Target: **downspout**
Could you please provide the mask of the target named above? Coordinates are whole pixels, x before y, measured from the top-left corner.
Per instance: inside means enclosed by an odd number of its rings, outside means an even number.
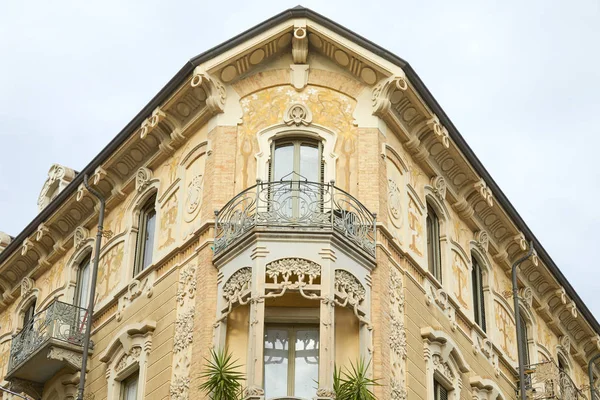
[[[598,354],[593,357],[590,360],[588,364],[588,373],[590,388],[590,400],[595,400],[595,390],[593,384],[594,379],[593,374],[593,364],[594,364],[596,360],[600,359],[600,354]]]
[[[7,393],[13,396],[15,396],[25,400],[30,400],[30,398],[22,395],[18,393],[12,391],[1,386],[0,387],[0,391],[6,392]]]
[[[517,336],[518,362],[519,366],[519,378],[520,396],[521,400],[527,400],[525,388],[525,367],[524,363],[525,353],[525,349],[523,349],[522,342],[523,341],[521,329],[518,291],[517,272],[519,266],[533,254],[533,242],[530,241],[528,253],[524,256],[516,261],[512,266],[512,282],[513,294],[515,323]]]
[[[79,386],[77,400],[83,400],[86,377],[86,373],[90,343],[91,328],[92,324],[95,299],[96,285],[101,245],[101,241],[103,234],[103,227],[105,207],[105,199],[99,192],[91,188],[88,183],[88,176],[84,175],[84,184],[87,190],[99,200],[100,205],[97,232],[95,246],[95,253],[92,274],[91,285],[87,314],[86,327],[83,342],[83,352]]]

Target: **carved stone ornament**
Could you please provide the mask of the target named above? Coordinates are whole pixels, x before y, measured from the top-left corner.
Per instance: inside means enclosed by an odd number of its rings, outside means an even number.
[[[388,211],[391,218],[393,224],[399,229],[402,225],[403,221],[402,200],[402,196],[401,191],[397,184],[392,179],[388,179]]]
[[[433,131],[437,136],[441,138],[443,144],[446,148],[450,148],[450,139],[449,134],[447,130],[440,122],[438,117],[435,114],[432,118],[427,121],[427,125],[430,126]]]
[[[366,290],[356,277],[347,271],[339,269],[335,271],[335,289],[340,292],[346,295],[351,305],[362,303],[366,296]]]
[[[140,128],[140,136],[142,140],[161,122],[167,117],[165,113],[159,106],[153,111],[152,115],[143,121]]]
[[[284,123],[289,126],[293,125],[298,126],[302,125],[307,126],[312,122],[312,114],[305,104],[299,103],[292,103],[287,109],[284,114]]]
[[[202,201],[203,175],[199,174],[193,178],[189,185],[188,185],[185,204],[185,210],[188,215],[196,215],[196,211],[200,208]]]
[[[119,299],[118,310],[116,316],[117,321],[120,322],[122,320],[124,311],[132,302],[143,294],[148,298],[152,298],[153,292],[155,275],[151,274],[142,280],[138,280],[136,279],[130,282],[127,287],[127,292]]]
[[[21,254],[22,256],[26,256],[29,251],[34,248],[34,244],[31,239],[27,238],[25,240],[24,238],[21,248]]]
[[[49,350],[47,356],[48,359],[63,361],[67,362],[73,368],[79,370],[81,367],[82,355],[70,350],[65,349],[52,346]]]
[[[244,399],[258,399],[263,397],[264,395],[264,391],[262,388],[252,385],[250,386],[244,390]]]
[[[560,347],[562,347],[562,348],[566,354],[569,354],[570,352],[571,344],[571,340],[569,336],[565,335],[564,335],[559,338]]]
[[[137,362],[138,362],[140,355],[142,351],[141,347],[137,346],[132,348],[129,352],[123,355],[115,365],[114,369],[117,373],[123,370],[127,367]]]
[[[445,200],[447,188],[447,184],[443,176],[436,176],[431,179],[431,182],[432,190],[434,194],[439,200],[443,202]]]
[[[295,64],[306,64],[308,53],[308,37],[306,27],[305,25],[295,27],[292,42],[292,52],[293,60]]]
[[[526,287],[521,290],[521,297],[523,302],[527,307],[531,308],[533,299],[533,291],[530,287]]]
[[[83,227],[80,226],[75,229],[74,236],[74,246],[76,250],[79,250],[85,243],[89,237],[89,231]]]
[[[190,308],[189,310],[183,313],[178,316],[175,322],[175,330],[173,351],[176,353],[180,352],[186,349],[193,341],[193,332],[194,322],[195,308]]]
[[[42,237],[46,236],[50,234],[50,229],[43,223],[38,226],[35,239],[38,243],[39,242],[44,238]],[[1,242],[1,236],[0,238],[0,241]],[[1,248],[1,243],[0,246]]]
[[[75,177],[75,171],[71,169],[58,164],[53,164],[48,173],[48,177],[46,180],[38,198],[38,210],[40,211],[46,207]]]
[[[226,90],[222,83],[206,72],[203,67],[200,66],[195,68],[191,82],[191,87],[201,87],[204,91],[206,95],[206,105],[212,113],[223,113],[226,100]]]
[[[390,397],[391,395],[391,400],[407,400],[407,392],[404,386],[396,379],[392,378],[391,381],[390,386],[391,390]]]
[[[196,279],[196,265],[188,265],[180,270],[179,284],[177,294],[177,301],[180,306],[184,305],[186,299],[194,299],[197,286]]]
[[[26,277],[22,279],[21,284],[21,297],[25,297],[29,295],[33,290],[35,283],[35,282],[32,278]]]
[[[252,276],[252,271],[250,267],[244,267],[235,272],[223,286],[223,296],[228,302],[232,302],[236,301],[240,298],[242,294],[250,289],[250,285]]]
[[[389,111],[393,105],[398,102],[399,96],[395,95],[395,92],[399,91],[403,92],[407,90],[408,86],[408,83],[404,75],[400,76],[393,76],[383,81],[376,85],[372,92],[372,99],[373,113],[374,115],[381,116]]]
[[[316,393],[317,399],[336,399],[336,394],[334,390],[323,388],[319,388]]]
[[[287,258],[271,262],[266,267],[266,274],[273,280],[275,284],[284,284],[292,283],[292,276],[296,276],[299,282],[304,282],[311,284],[321,273],[321,266],[311,261],[299,258]]]
[[[171,381],[170,392],[170,400],[189,400],[189,390],[191,379],[186,376],[178,376]]]
[[[448,363],[444,362],[439,354],[434,354],[432,357],[434,368],[438,371],[450,381],[454,381],[455,376],[453,372],[449,366]]]
[[[484,252],[485,254],[488,250],[489,246],[489,234],[484,230],[480,230],[475,233],[475,240],[478,248]]]
[[[135,180],[136,184],[136,190],[139,192],[143,192],[149,184],[151,179],[152,179],[152,172],[149,168],[143,167],[142,167],[137,171]]]
[[[487,185],[487,183],[482,179],[480,179],[480,181],[474,184],[474,188],[479,191],[480,196],[486,201],[489,207],[492,207],[494,204],[493,198],[493,194],[491,190]]]

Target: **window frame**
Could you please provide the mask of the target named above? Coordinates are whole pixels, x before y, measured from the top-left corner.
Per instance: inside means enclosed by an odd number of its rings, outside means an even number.
[[[37,298],[34,298],[23,311],[22,325],[22,329],[28,329],[30,324],[35,320]]]
[[[90,280],[91,276],[91,267],[92,269],[91,261],[92,263],[91,257],[91,253],[86,254],[78,264],[77,271],[76,284],[73,304],[83,308],[87,308],[88,304],[81,304],[82,282],[81,283],[82,275],[82,271],[83,267],[87,265],[88,270],[89,272],[87,285],[90,286],[91,284]],[[88,286],[88,291],[90,289]]]
[[[483,277],[484,276],[482,264],[474,254],[471,254],[472,268],[471,278],[472,282],[473,308],[475,323],[481,328],[484,333],[487,333],[486,308]]]
[[[523,341],[522,345],[524,348],[524,359],[523,361],[526,366],[531,364],[532,361],[530,357],[529,340],[529,322],[524,314],[524,310],[521,308],[519,315],[520,320],[521,336]]]
[[[139,396],[138,397],[139,391],[139,379],[140,375],[139,373],[139,369],[137,369],[124,379],[120,382],[120,391],[119,400],[137,400]],[[135,395],[134,399],[129,399],[127,395],[127,387],[133,382],[135,382],[136,387],[135,391]]]
[[[323,142],[314,138],[309,138],[301,136],[293,136],[274,140],[271,142],[271,154],[268,167],[268,177],[271,182],[275,182],[275,168],[276,150],[279,148],[291,145],[293,146],[293,162],[292,171],[282,176],[284,177],[291,176],[291,178],[285,180],[300,180],[299,177],[305,177],[300,174],[301,147],[305,145],[309,147],[317,148],[318,152],[317,161],[318,159],[318,180],[314,183],[323,183],[324,177]]]
[[[427,201],[427,207],[426,226],[428,265],[428,270],[433,277],[441,284],[443,280],[442,259],[441,250],[440,218],[434,208]]]
[[[134,267],[133,276],[135,276],[146,269],[151,266],[154,255],[154,246],[158,213],[156,209],[156,193],[153,193],[140,209],[140,212],[138,220],[138,229],[136,241]],[[151,243],[148,243],[148,227],[149,215],[154,214],[154,224]],[[146,251],[149,244],[151,247],[150,262],[146,264]]]
[[[295,398],[295,365],[296,343],[296,331],[309,330],[317,332],[320,340],[320,325],[312,323],[302,324],[289,324],[269,323],[265,323],[264,329],[266,338],[266,333],[269,328],[287,330],[288,334],[288,356],[287,379],[287,394],[281,398],[291,397],[289,398]],[[266,380],[267,378],[265,369],[264,354],[266,354],[266,348],[263,340],[263,386],[266,390]],[[320,357],[317,363],[317,377],[319,376],[320,364]]]
[[[439,379],[437,379],[434,375],[433,392],[433,396],[434,400],[448,400],[449,392],[450,392],[445,385],[441,383]],[[441,395],[445,392],[445,397]]]

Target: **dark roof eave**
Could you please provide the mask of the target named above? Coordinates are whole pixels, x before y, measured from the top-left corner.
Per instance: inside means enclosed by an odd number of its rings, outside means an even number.
[[[527,239],[533,242],[540,258],[563,287],[570,298],[575,301],[579,310],[597,333],[600,334],[600,325],[593,315],[516,210],[490,175],[446,114],[408,62],[337,23],[309,9],[299,6],[287,10],[251,28],[229,40],[204,52],[188,61],[180,70],[136,116],[83,170],[10,244],[0,255],[0,265],[18,248],[23,240],[35,232],[38,226],[52,214],[81,184],[85,174],[91,175],[97,167],[137,129],[146,117],[168,97],[193,71],[196,66],[236,46],[250,38],[292,18],[308,18],[317,22],[338,34],[356,43],[375,54],[403,68],[408,78],[430,109],[437,114],[442,124],[447,128],[452,139],[473,167],[489,186],[498,202],[512,219],[515,224],[524,234]]]

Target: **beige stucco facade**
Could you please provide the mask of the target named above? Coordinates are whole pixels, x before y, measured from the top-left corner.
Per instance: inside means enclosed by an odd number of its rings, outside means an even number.
[[[511,263],[526,253],[530,239],[492,185],[470,160],[452,128],[425,97],[430,95],[408,69],[363,39],[313,13],[298,8],[193,61],[188,73],[180,74],[163,92],[158,105],[146,108],[143,120],[124,131],[89,173],[91,185],[108,199],[98,276],[86,392],[87,399],[120,399],[121,384],[133,370],[139,374],[138,399],[207,399],[199,388],[204,362],[211,348],[227,346],[246,373],[247,399],[264,399],[264,328],[269,324],[316,326],[319,338],[318,379],[313,397],[332,399],[333,366],[347,366],[361,357],[371,361],[370,374],[382,384],[374,389],[378,399],[434,399],[433,379],[441,381],[452,399],[515,399],[517,352],[510,277]],[[39,312],[56,301],[73,304],[77,292],[78,270],[83,259],[94,252],[98,216],[96,199],[69,168],[54,165],[38,201],[41,213],[35,226],[16,238],[0,236],[0,363],[3,386],[46,400],[75,398],[81,350],[40,343],[45,359],[56,361],[54,374],[35,383],[13,377],[9,365],[13,336],[22,331],[24,314],[33,302]],[[521,308],[527,322],[530,365],[560,360],[577,388],[588,386],[587,363],[600,349],[597,323],[585,315],[542,249],[538,248],[519,270]],[[260,206],[271,202],[277,186],[269,186],[273,142],[301,137],[319,144],[322,168],[317,214],[335,220],[343,206],[327,208],[324,196],[356,208],[336,229],[318,220],[278,226],[272,214],[257,224]],[[135,273],[140,211],[153,198],[157,221],[151,265]],[[434,277],[428,267],[427,206],[439,217],[441,277]],[[481,263],[486,332],[474,320],[472,258]],[[23,360],[19,370],[46,368],[31,357]],[[245,190],[253,205],[227,203]]]

